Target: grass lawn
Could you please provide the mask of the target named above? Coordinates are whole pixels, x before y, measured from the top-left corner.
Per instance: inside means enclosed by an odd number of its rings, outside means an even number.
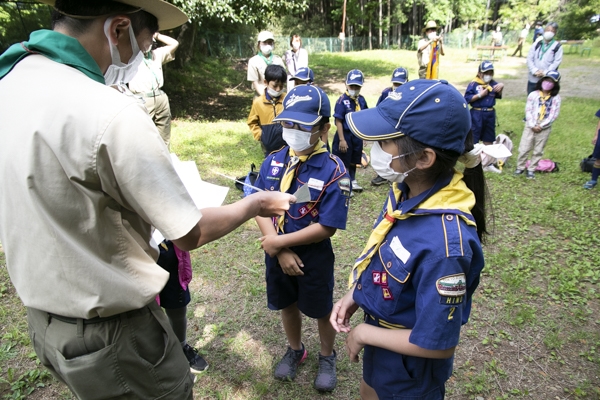
[[[506,83],[505,97],[496,104],[499,125],[496,133],[508,132],[514,143],[514,154],[502,174],[487,175],[491,201],[490,215],[492,236],[484,248],[487,263],[475,298],[470,322],[464,326],[455,361],[455,371],[447,386],[448,399],[600,399],[600,268],[600,188],[586,192],[581,186],[590,176],[579,171],[579,161],[592,152],[591,140],[597,121],[594,114],[600,106],[600,95],[596,75],[600,68],[600,48],[595,47],[590,58],[567,54],[562,65],[562,108],[547,145],[545,156],[559,163],[560,173],[539,174],[534,181],[512,176],[524,115],[526,75],[525,59],[508,57],[495,63],[497,80]],[[287,345],[278,313],[267,310],[263,255],[257,240],[261,232],[252,220],[228,236],[192,252],[194,275],[189,313],[188,341],[199,349],[211,365],[195,386],[195,399],[357,399],[362,365],[350,363],[344,351],[344,335],[338,335],[338,388],[330,395],[319,395],[311,386],[317,369],[318,337],[316,322],[304,318],[304,341],[310,355],[294,383],[279,383],[272,378],[272,368],[285,351]],[[245,175],[251,163],[260,164],[262,157],[260,146],[252,138],[245,122],[253,95],[245,78],[244,61],[213,60],[179,71],[168,68],[165,91],[170,94],[173,114],[172,149],[182,160],[196,160],[202,179],[231,187],[227,203],[240,199],[242,194],[216,172],[234,176]],[[0,395],[5,398],[70,399],[69,391],[40,367],[30,344],[24,310],[8,277],[4,255],[0,246]],[[362,93],[373,108],[382,89],[388,85],[392,70],[401,64],[409,69],[410,78],[416,78],[416,53],[401,50],[310,55],[317,83],[327,91],[333,104],[342,91],[346,72],[359,67],[367,78]],[[358,181],[367,189],[352,199],[347,230],[338,232],[332,239],[336,257],[336,299],[345,294],[348,272],[370,234],[370,229],[387,193],[387,187],[371,187],[372,168],[358,171]],[[466,61],[468,51],[448,49],[441,62],[441,76],[462,91],[476,73],[478,63]],[[360,314],[352,321],[360,323]]]

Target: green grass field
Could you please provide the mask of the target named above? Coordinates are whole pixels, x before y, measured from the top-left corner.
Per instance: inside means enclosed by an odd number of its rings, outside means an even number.
[[[492,236],[485,247],[486,264],[469,323],[463,327],[461,341],[456,353],[454,374],[447,385],[447,399],[600,399],[600,291],[600,188],[586,192],[581,186],[590,176],[579,171],[579,161],[592,152],[591,140],[597,120],[594,116],[600,105],[596,75],[600,68],[600,48],[595,47],[590,58],[567,54],[562,65],[562,109],[551,135],[544,156],[560,163],[559,173],[539,174],[534,181],[512,176],[524,116],[526,68],[523,59],[508,57],[495,63],[497,80],[506,83],[505,98],[497,102],[498,133],[508,132],[514,143],[514,154],[502,174],[487,175],[492,207],[489,213]],[[188,341],[199,349],[211,365],[195,386],[195,399],[357,399],[362,365],[350,363],[344,352],[344,335],[337,336],[338,364],[338,388],[330,395],[320,395],[311,387],[317,367],[318,335],[315,321],[305,319],[303,340],[310,354],[294,383],[279,383],[272,378],[272,368],[287,348],[278,313],[267,310],[263,258],[258,241],[261,232],[252,220],[229,235],[192,252],[194,275],[189,316]],[[226,203],[240,199],[242,194],[216,172],[237,176],[247,173],[250,163],[260,164],[262,155],[259,144],[253,140],[245,122],[253,96],[245,77],[244,63],[232,60],[211,60],[182,71],[168,69],[166,90],[170,95],[173,113],[172,150],[183,160],[195,160],[203,180],[231,187]],[[0,397],[15,399],[71,399],[68,390],[50,377],[38,363],[29,341],[24,310],[8,277],[4,255],[0,247]],[[381,90],[388,85],[392,70],[399,65],[408,67],[411,79],[416,77],[416,53],[401,50],[311,55],[317,83],[326,89],[333,103],[340,95],[347,70],[360,67],[367,79],[363,92],[369,105],[374,106]],[[358,180],[367,189],[352,199],[347,230],[338,232],[332,239],[336,257],[336,299],[345,293],[348,274],[355,257],[361,252],[388,188],[368,186],[374,172],[369,168],[359,171]],[[448,49],[442,61],[440,76],[463,91],[476,72],[478,63],[466,61],[469,52]]]

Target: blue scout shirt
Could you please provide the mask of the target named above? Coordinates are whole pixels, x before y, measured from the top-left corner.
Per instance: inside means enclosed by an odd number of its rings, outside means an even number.
[[[376,106],[380,104],[383,100],[387,98],[389,95],[394,89],[393,87],[388,87],[383,90],[376,104]]]
[[[502,94],[490,91],[488,95],[471,103],[470,102],[473,96],[474,96],[485,90],[484,86],[472,80],[467,87],[464,97],[467,102],[474,108],[491,108],[495,106],[496,99],[502,99]],[[493,88],[499,83],[493,80],[488,84]]]
[[[408,218],[397,220],[367,268],[358,279],[354,293],[355,302],[382,327],[413,329],[408,341],[423,348],[434,350],[448,349],[458,344],[461,325],[467,322],[471,307],[471,297],[479,282],[479,276],[485,262],[472,215],[458,209],[467,209],[474,204],[474,195],[465,185],[459,172],[455,172],[454,176],[438,180],[432,189],[412,198],[398,203],[396,209],[401,211]],[[404,184],[398,184],[399,189],[404,192],[409,188]],[[421,208],[423,202],[428,199],[429,208]],[[439,372],[449,376],[453,365],[449,362],[450,371]],[[384,217],[383,211],[378,220]]]
[[[298,164],[295,177],[288,192],[293,194],[301,185],[308,184],[311,195],[311,201],[307,203],[291,204],[290,209],[286,212],[283,229],[287,233],[298,231],[314,223],[319,223],[324,226],[340,229],[345,229],[346,225],[350,192],[350,181],[344,165],[339,158],[327,152],[310,157],[306,162]],[[271,191],[278,191],[288,163],[290,158],[288,145],[282,149],[267,156],[262,165],[257,179],[254,185],[259,188]]]
[[[340,96],[335,105],[333,117],[342,121],[343,128],[345,133],[352,135],[350,130],[346,122],[345,117],[348,113],[357,111],[356,108],[356,100],[352,99],[345,93]],[[359,94],[357,98],[360,110],[368,109],[368,107],[365,98]]]

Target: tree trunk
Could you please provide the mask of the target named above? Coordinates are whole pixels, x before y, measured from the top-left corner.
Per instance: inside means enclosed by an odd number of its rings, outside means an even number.
[[[382,28],[383,22],[383,10],[382,8],[383,0],[379,0],[379,12],[378,17],[379,21],[378,40],[378,45],[380,49],[382,46],[383,32]]]
[[[194,46],[196,31],[196,24],[193,22],[186,22],[181,28],[179,34],[177,38],[179,45],[177,52],[176,62],[174,63],[176,67],[181,68],[190,61],[194,54]]]

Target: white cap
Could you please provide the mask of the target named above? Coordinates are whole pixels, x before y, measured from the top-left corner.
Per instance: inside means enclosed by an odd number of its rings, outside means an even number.
[[[261,31],[258,35],[258,41],[261,42],[268,41],[266,40],[272,39],[270,40],[275,40],[273,34],[269,31]]]

